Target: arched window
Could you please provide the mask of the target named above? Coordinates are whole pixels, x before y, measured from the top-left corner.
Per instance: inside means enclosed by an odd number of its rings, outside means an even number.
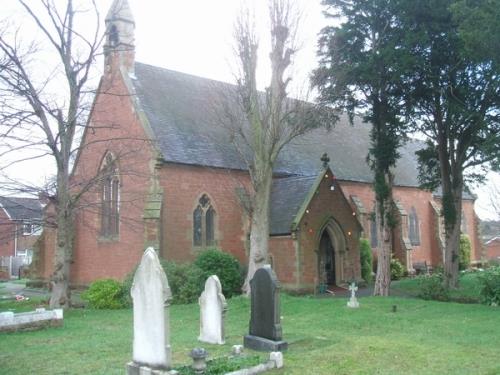
[[[114,237],[118,235],[119,231],[119,204],[120,186],[116,161],[110,153],[108,153],[103,161],[103,165],[101,168],[102,181],[101,190],[101,235],[104,237]]]
[[[109,45],[112,47],[116,47],[119,43],[119,35],[118,31],[117,26],[113,24],[110,29],[109,34]]]
[[[377,226],[376,215],[375,211],[371,213],[370,222],[370,237],[371,247],[374,248],[378,247],[378,239],[377,232],[378,234]],[[375,207],[374,210],[376,209]]]
[[[215,219],[216,213],[211,204],[209,197],[204,193],[199,200],[197,206],[193,212],[193,245],[197,247],[207,247],[215,245]]]
[[[465,213],[462,209],[461,216],[461,232],[465,234],[467,233],[467,222],[465,214]]]
[[[419,221],[415,207],[412,207],[410,211],[408,219],[409,223],[409,237],[411,245],[416,246],[420,245],[420,244]]]

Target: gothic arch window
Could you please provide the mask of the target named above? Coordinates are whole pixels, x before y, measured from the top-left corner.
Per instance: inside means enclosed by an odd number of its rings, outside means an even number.
[[[461,228],[460,228],[462,233],[466,234],[467,232],[467,220],[465,216],[465,213],[462,209],[461,218]]]
[[[409,237],[411,245],[416,246],[420,245],[419,221],[415,207],[412,207],[409,214],[408,218],[409,224]]]
[[[110,46],[115,47],[118,45],[119,41],[119,35],[117,27],[115,24],[111,25],[109,33],[109,42]]]
[[[110,152],[105,157],[102,164],[101,169],[102,182],[101,187],[101,235],[104,237],[116,237],[119,233],[119,206],[120,190],[119,173],[116,160]]]
[[[193,245],[196,247],[206,247],[215,246],[216,242],[215,235],[215,222],[216,212],[212,205],[209,197],[205,194],[203,194],[198,201],[197,207],[193,210]]]
[[[378,247],[378,239],[377,232],[378,234],[377,226],[376,215],[375,211],[376,207],[374,207],[374,211],[371,213],[370,222],[370,237],[371,247],[374,248]]]

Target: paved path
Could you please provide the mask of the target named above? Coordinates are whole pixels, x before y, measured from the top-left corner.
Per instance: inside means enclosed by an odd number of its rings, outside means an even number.
[[[48,291],[43,289],[32,289],[26,288],[24,284],[20,284],[12,282],[5,282],[0,284],[0,285],[4,287],[0,289],[0,297],[5,296],[9,296],[22,295],[26,297],[48,298],[50,295]]]

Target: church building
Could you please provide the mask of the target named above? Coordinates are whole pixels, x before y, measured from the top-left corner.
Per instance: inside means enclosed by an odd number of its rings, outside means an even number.
[[[85,285],[99,278],[123,279],[138,263],[145,248],[152,245],[162,258],[178,262],[189,262],[205,249],[215,247],[236,256],[242,264],[246,264],[249,244],[249,222],[244,200],[251,184],[245,165],[219,122],[225,97],[236,90],[232,85],[136,62],[134,51],[134,20],[127,0],[115,0],[106,18],[105,71],[100,83],[72,176],[74,186],[83,187],[92,179],[94,183],[83,196],[76,220],[75,243],[71,273],[72,285]],[[373,174],[366,162],[369,145],[369,125],[357,120],[352,127],[345,117],[330,130],[316,129],[296,139],[283,149],[276,164],[271,198],[269,260],[284,288],[297,291],[313,291],[319,284],[338,285],[361,279],[359,243],[362,237],[368,237],[376,254],[378,242],[372,213],[374,209]],[[442,265],[443,229],[440,214],[440,196],[418,188],[416,152],[421,143],[409,141],[401,150],[397,167],[394,194],[397,201],[400,220],[393,237],[394,256],[410,271],[422,266]],[[472,196],[465,196],[463,203],[463,231],[471,237],[473,261],[481,259],[481,248],[478,238]],[[40,256],[40,270],[44,278],[50,278],[53,248],[47,228]]]

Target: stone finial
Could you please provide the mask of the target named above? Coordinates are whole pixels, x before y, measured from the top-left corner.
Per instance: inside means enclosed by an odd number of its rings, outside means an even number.
[[[326,152],[322,155],[322,156],[320,160],[323,162],[323,166],[325,169],[329,167],[330,158],[328,156]]]

